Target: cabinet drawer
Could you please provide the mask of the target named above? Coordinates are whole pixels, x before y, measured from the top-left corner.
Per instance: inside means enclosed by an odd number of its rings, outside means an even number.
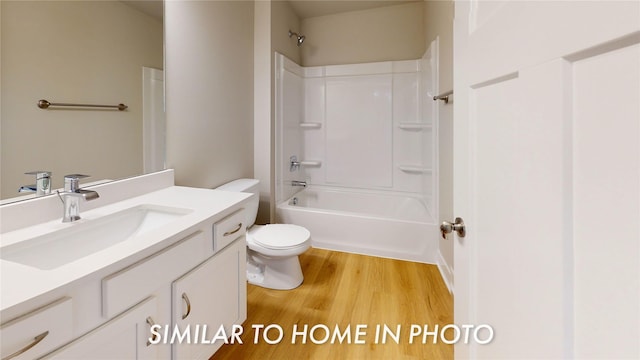
[[[245,234],[247,224],[244,224],[245,220],[245,210],[243,208],[221,220],[213,225],[214,241],[214,253],[222,249],[241,236]]]
[[[157,312],[157,302],[155,297],[151,297],[106,323],[41,359],[53,359],[70,360],[79,359],[83,360],[95,358],[108,359],[157,359],[159,347],[148,344],[148,340],[151,336],[150,327]]]
[[[167,248],[139,262],[106,277],[102,279],[102,316],[108,318],[118,314],[144,299],[160,287],[167,284],[168,280],[178,278],[191,269],[202,262],[212,254],[209,238],[201,230]]]
[[[73,335],[72,302],[71,298],[65,297],[48,305],[2,325],[0,329],[0,336],[1,342],[0,351],[2,359],[34,359],[71,340]]]

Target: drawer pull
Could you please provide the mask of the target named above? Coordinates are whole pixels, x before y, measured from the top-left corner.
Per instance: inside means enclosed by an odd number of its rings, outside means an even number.
[[[182,317],[183,320],[187,318],[189,315],[191,311],[191,306],[190,301],[186,293],[182,293],[182,298],[185,302],[187,306],[187,310],[186,312]]]
[[[151,316],[150,316],[146,318],[146,323],[152,327],[156,324],[155,323]],[[153,338],[149,339],[146,344],[148,346],[150,346],[152,340],[155,341],[159,335],[157,334],[158,333],[154,334]]]
[[[42,341],[49,333],[49,331],[48,331],[36,336],[32,342],[23,348],[11,354],[6,357],[2,358],[2,360],[9,360],[14,358],[24,353],[32,348]]]
[[[225,237],[236,233],[241,230],[242,226],[242,223],[239,223],[237,226],[237,228],[231,231],[226,232],[222,235],[225,236]]]

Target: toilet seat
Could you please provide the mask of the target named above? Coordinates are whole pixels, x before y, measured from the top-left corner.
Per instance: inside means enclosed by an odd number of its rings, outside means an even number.
[[[310,238],[310,233],[306,228],[291,224],[270,224],[258,228],[250,234],[253,241],[257,244],[267,249],[280,250],[295,248],[307,242]]]

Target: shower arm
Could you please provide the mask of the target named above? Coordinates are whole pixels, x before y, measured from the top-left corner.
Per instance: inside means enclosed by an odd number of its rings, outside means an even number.
[[[290,38],[295,35],[296,36],[296,40],[297,46],[301,46],[305,39],[305,36],[289,30],[288,33],[289,38]]]

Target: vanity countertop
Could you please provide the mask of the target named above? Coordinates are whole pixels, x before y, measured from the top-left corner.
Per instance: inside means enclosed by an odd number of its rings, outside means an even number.
[[[18,305],[22,307],[41,296],[53,292],[59,292],[81,280],[100,278],[143,259],[193,233],[204,222],[215,222],[244,207],[252,195],[247,193],[231,192],[216,190],[171,186],[166,188],[93,209],[81,212],[82,219],[72,223],[63,223],[58,219],[4,233],[0,240],[0,253],[2,248],[52,232],[86,223],[137,206],[151,206],[177,208],[187,210],[186,214],[135,237],[135,241],[124,241],[58,267],[47,270],[25,265],[4,259],[0,260],[0,314]]]

